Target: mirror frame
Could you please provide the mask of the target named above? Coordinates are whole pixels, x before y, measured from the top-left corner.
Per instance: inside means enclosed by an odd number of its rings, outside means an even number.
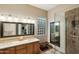
[[[35,27],[34,23],[25,23],[17,22],[8,22],[0,21],[0,29],[1,27],[0,32],[1,35],[0,36],[1,38],[10,37],[23,36],[30,35],[34,35],[35,31],[34,32]],[[3,24],[5,23],[16,24],[16,34],[14,35],[10,35],[12,36],[8,35],[10,36],[4,36],[3,33]],[[18,24],[30,24],[31,25],[32,24],[33,26],[33,34],[30,34],[18,35]]]
[[[50,44],[51,42],[54,46],[55,45],[59,47],[60,47],[60,26],[60,21],[55,21],[57,22],[50,22]],[[55,34],[56,30],[55,23],[59,23],[59,32],[58,30],[59,34],[59,42],[58,43],[59,45],[58,45],[55,43],[53,43],[51,41],[51,32],[52,34],[51,29],[51,24],[55,24],[54,25],[53,31],[54,29],[53,33]],[[56,38],[54,34],[54,40]]]

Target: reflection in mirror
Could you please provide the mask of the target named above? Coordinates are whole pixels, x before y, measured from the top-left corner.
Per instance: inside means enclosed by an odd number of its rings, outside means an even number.
[[[10,37],[17,36],[30,35],[34,35],[34,24],[30,23],[21,23],[9,22],[0,22],[0,37]]]
[[[54,44],[55,45],[60,47],[60,22],[51,22],[50,25],[50,43]]]
[[[18,24],[18,35],[21,35],[21,26],[22,28],[21,24]]]
[[[33,35],[34,33],[34,24],[18,24],[18,35]]]
[[[26,35],[28,31],[27,32],[28,26],[29,25],[23,24],[22,25],[21,30],[21,34],[24,35]]]
[[[16,24],[12,23],[4,22],[2,28],[3,26],[3,35],[1,36],[15,36],[16,34]]]

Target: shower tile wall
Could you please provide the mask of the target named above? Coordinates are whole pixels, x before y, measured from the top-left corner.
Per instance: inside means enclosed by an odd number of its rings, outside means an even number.
[[[72,54],[79,53],[79,8],[74,8],[76,9],[73,9],[69,11],[68,10],[65,14],[66,18],[66,53]]]

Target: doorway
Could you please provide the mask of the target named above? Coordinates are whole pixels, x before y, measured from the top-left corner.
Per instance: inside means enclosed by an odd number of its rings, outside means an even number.
[[[50,43],[55,45],[59,47],[60,47],[60,22],[50,22]]]

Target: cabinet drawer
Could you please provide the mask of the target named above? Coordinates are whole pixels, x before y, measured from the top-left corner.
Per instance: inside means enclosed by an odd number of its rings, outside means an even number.
[[[18,45],[20,46],[16,46],[16,50],[26,48],[26,45]]]

